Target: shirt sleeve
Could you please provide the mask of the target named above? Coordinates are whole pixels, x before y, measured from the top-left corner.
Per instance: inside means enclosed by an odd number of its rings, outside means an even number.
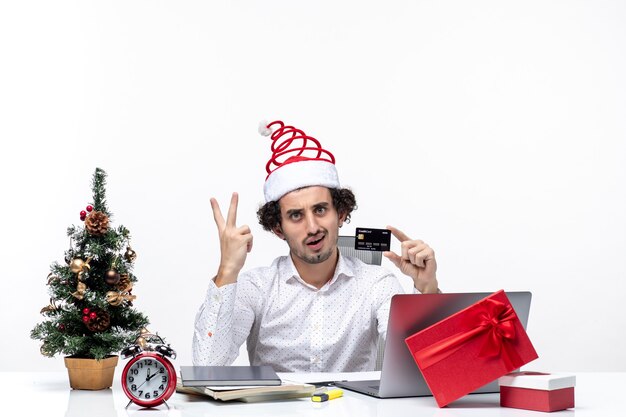
[[[402,286],[395,275],[391,274],[388,274],[378,279],[373,288],[374,300],[374,309],[376,318],[378,334],[381,341],[384,341],[386,337],[387,328],[390,311],[391,298],[395,295],[404,293]]]
[[[205,298],[195,318],[194,333],[192,347],[192,356],[193,364],[197,366],[205,365],[231,365],[237,357],[241,346],[249,334],[255,317],[255,302],[261,294],[245,294],[255,290],[252,286],[239,282],[222,286],[218,288],[211,278]]]

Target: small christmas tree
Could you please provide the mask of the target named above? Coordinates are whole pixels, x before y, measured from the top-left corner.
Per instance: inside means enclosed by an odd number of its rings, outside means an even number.
[[[132,301],[137,297],[131,293],[133,285],[138,279],[131,273],[136,254],[129,245],[130,233],[124,226],[110,227],[111,214],[106,205],[105,194],[106,172],[97,167],[92,180],[93,202],[79,214],[84,227],[70,226],[67,231],[70,241],[70,247],[65,253],[65,264],[53,263],[47,281],[51,303],[40,311],[47,318],[32,329],[30,337],[43,342],[40,349],[43,355],[51,357],[61,353],[68,356],[84,358],[102,359],[133,343],[142,328],[148,324],[148,319],[132,307]]]

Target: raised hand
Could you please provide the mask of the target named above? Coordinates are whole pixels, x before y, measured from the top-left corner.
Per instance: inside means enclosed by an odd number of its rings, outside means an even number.
[[[233,193],[231,199],[230,206],[225,220],[215,197],[210,200],[214,218],[217,226],[220,240],[220,247],[221,255],[220,264],[215,282],[218,287],[224,285],[236,282],[237,277],[245,262],[247,255],[252,249],[253,239],[250,228],[246,225],[236,227],[236,221],[238,201],[238,193]]]
[[[386,226],[401,243],[401,256],[391,251],[384,252],[384,256],[390,260],[404,274],[409,276],[413,279],[415,288],[424,293],[434,293],[438,291],[438,284],[436,276],[437,265],[434,252],[427,244],[420,240],[412,240],[404,233],[395,227]]]

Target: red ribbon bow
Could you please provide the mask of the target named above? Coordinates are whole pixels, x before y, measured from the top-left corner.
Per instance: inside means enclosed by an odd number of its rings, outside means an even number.
[[[414,353],[414,355],[422,370],[435,364],[456,352],[468,341],[476,337],[484,339],[478,357],[502,357],[508,369],[514,369],[524,364],[512,344],[516,337],[514,322],[517,317],[513,307],[492,299],[485,299],[464,315],[463,325],[467,330],[459,332]]]

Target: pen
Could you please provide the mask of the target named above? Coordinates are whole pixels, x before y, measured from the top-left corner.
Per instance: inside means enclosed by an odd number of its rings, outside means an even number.
[[[325,393],[318,394],[311,397],[312,401],[317,402],[323,402],[341,397],[343,396],[343,390],[339,389],[335,389],[328,391]]]

